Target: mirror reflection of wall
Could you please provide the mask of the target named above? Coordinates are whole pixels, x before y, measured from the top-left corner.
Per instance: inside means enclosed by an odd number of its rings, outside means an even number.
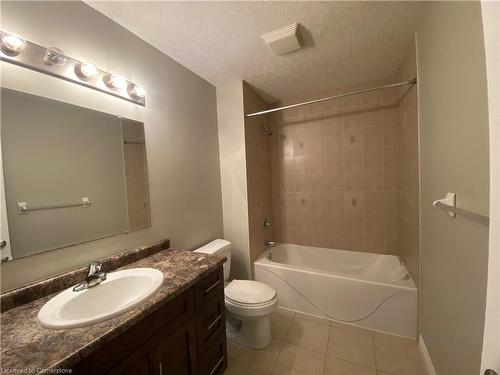
[[[6,206],[12,257],[16,259],[42,252],[149,227],[150,223],[146,155],[143,124],[108,114],[36,96],[2,88],[1,95],[1,136]],[[90,204],[85,204],[87,198]]]
[[[146,228],[150,226],[149,200],[149,196],[146,154],[144,131],[142,123],[122,118],[121,122],[122,130],[125,177],[127,199],[129,230],[137,230]]]

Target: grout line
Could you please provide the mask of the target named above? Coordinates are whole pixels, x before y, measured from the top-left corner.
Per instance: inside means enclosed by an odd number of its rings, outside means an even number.
[[[373,348],[373,353],[375,365],[375,367],[378,373],[378,364],[376,352],[375,345],[375,337],[373,334],[371,335]]]
[[[296,348],[306,351],[325,356],[328,355],[324,352],[322,352],[308,348],[303,347],[299,345],[288,342],[283,342],[285,343]]]
[[[273,361],[271,368],[271,374],[273,373],[276,366],[277,362],[282,350],[283,346],[283,344],[286,342],[283,340],[281,340],[273,337],[272,340],[277,340],[281,343],[277,354]]]
[[[293,312],[293,314],[290,320],[290,323],[289,323],[285,333],[284,340],[285,342],[286,340],[286,338],[289,332],[295,318],[297,314],[295,313],[297,312]],[[288,311],[290,311],[289,309]]]
[[[284,336],[283,340],[279,339],[277,339],[281,341],[281,345],[277,355],[274,361],[272,366],[271,373],[274,373],[274,370],[277,364],[279,356],[280,356],[282,350],[285,343],[287,343],[286,340],[287,335],[290,328],[295,317],[296,313],[294,311],[293,314],[290,320],[290,322]]]
[[[323,374],[326,375],[326,367],[328,352],[330,339],[330,335],[332,332],[332,328],[330,324],[327,325],[329,326],[328,331],[327,342],[325,354],[325,358],[323,368]]]
[[[373,370],[378,371],[378,369],[373,367],[367,366],[368,365],[358,363],[351,360],[346,359],[335,355],[331,355],[327,354],[327,357],[330,357],[338,359],[345,362],[359,366],[364,368]],[[401,375],[403,374],[398,374]]]

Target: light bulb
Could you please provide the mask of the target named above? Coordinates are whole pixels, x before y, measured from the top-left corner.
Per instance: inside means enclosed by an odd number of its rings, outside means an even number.
[[[120,76],[108,74],[108,75],[104,77],[104,81],[107,86],[112,89],[123,89],[126,85],[127,82],[126,79]]]
[[[144,98],[146,95],[146,90],[142,87],[138,85],[134,84],[130,84],[128,87],[128,92],[131,97],[141,99],[139,98]]]
[[[2,50],[7,53],[12,55],[16,55],[20,53],[26,46],[26,41],[17,35],[4,32],[1,32],[1,38]]]
[[[55,47],[49,47],[46,51],[43,60],[45,64],[50,65],[54,65],[61,66],[65,64],[66,62],[66,57],[63,51]]]
[[[81,62],[75,66],[75,73],[80,79],[84,80],[88,80],[92,78],[97,75],[98,71],[96,66],[94,64],[90,63]]]

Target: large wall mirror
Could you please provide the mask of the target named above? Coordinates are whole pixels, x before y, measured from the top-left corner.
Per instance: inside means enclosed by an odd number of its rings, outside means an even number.
[[[1,145],[5,196],[4,215],[7,219],[10,242],[10,254],[2,253],[2,258],[16,259],[47,251],[150,227],[149,195],[144,128],[143,123],[37,96],[1,88]]]

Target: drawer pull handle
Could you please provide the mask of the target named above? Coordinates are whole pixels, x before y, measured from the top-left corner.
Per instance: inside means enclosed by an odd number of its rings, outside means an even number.
[[[222,316],[221,314],[219,315],[218,315],[216,319],[208,326],[207,330],[209,331],[221,320]]]
[[[209,293],[220,284],[220,280],[217,280],[216,282],[207,289],[205,290],[204,294],[208,294]]]
[[[215,373],[223,362],[224,361],[224,357],[223,355],[214,367],[209,374],[210,375],[216,374]]]

